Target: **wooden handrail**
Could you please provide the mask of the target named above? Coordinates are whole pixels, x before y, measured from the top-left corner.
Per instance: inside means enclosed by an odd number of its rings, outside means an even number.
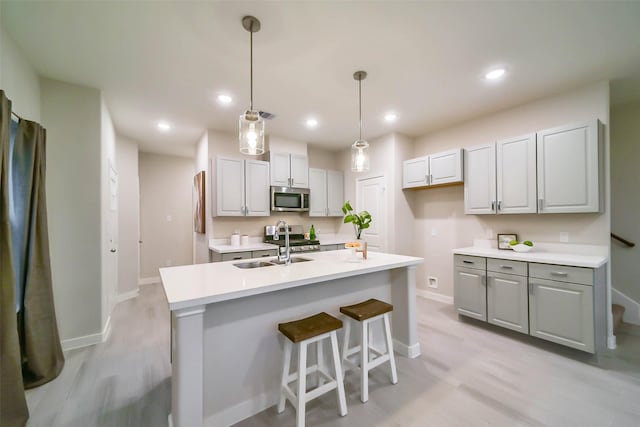
[[[613,233],[611,233],[611,237],[616,240],[631,248],[635,246],[635,243],[634,243],[619,236]]]

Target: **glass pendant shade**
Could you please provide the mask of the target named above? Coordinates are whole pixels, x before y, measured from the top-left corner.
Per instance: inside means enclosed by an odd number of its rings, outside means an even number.
[[[262,155],[265,151],[265,145],[264,141],[265,125],[264,120],[262,119],[257,111],[252,111],[248,110],[244,114],[240,115],[239,122],[239,136],[240,152],[249,155]]]
[[[367,141],[363,140],[356,140],[352,146],[351,151],[351,170],[354,172],[363,172],[368,171],[370,167],[369,160],[369,145]]]

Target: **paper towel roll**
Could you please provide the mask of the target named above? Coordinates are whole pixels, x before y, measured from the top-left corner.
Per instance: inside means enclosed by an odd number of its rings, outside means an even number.
[[[241,245],[244,246],[250,245],[249,244],[249,236],[247,235],[242,235],[241,238]]]
[[[231,246],[240,246],[240,235],[238,234],[232,234],[231,237]]]

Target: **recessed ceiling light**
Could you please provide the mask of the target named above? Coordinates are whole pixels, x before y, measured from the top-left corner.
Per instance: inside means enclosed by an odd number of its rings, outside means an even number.
[[[387,122],[393,122],[397,119],[397,115],[395,113],[391,112],[385,114],[384,119]]]
[[[308,120],[307,118],[306,125],[307,127],[312,128],[316,127],[318,125],[318,121],[314,118],[309,118]]]
[[[157,123],[157,126],[160,131],[165,132],[169,131],[171,129],[171,125],[167,122],[163,121],[161,121]]]
[[[507,71],[503,68],[497,68],[485,74],[485,78],[489,80],[496,80],[504,76],[506,72]]]
[[[221,94],[217,96],[217,98],[218,102],[222,104],[229,104],[233,101],[232,100],[231,96],[222,94]]]

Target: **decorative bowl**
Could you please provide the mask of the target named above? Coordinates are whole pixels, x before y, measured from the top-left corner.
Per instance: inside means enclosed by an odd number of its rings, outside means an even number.
[[[529,252],[532,248],[532,246],[525,245],[525,244],[520,243],[518,244],[509,246],[516,252],[520,252],[522,253]]]

